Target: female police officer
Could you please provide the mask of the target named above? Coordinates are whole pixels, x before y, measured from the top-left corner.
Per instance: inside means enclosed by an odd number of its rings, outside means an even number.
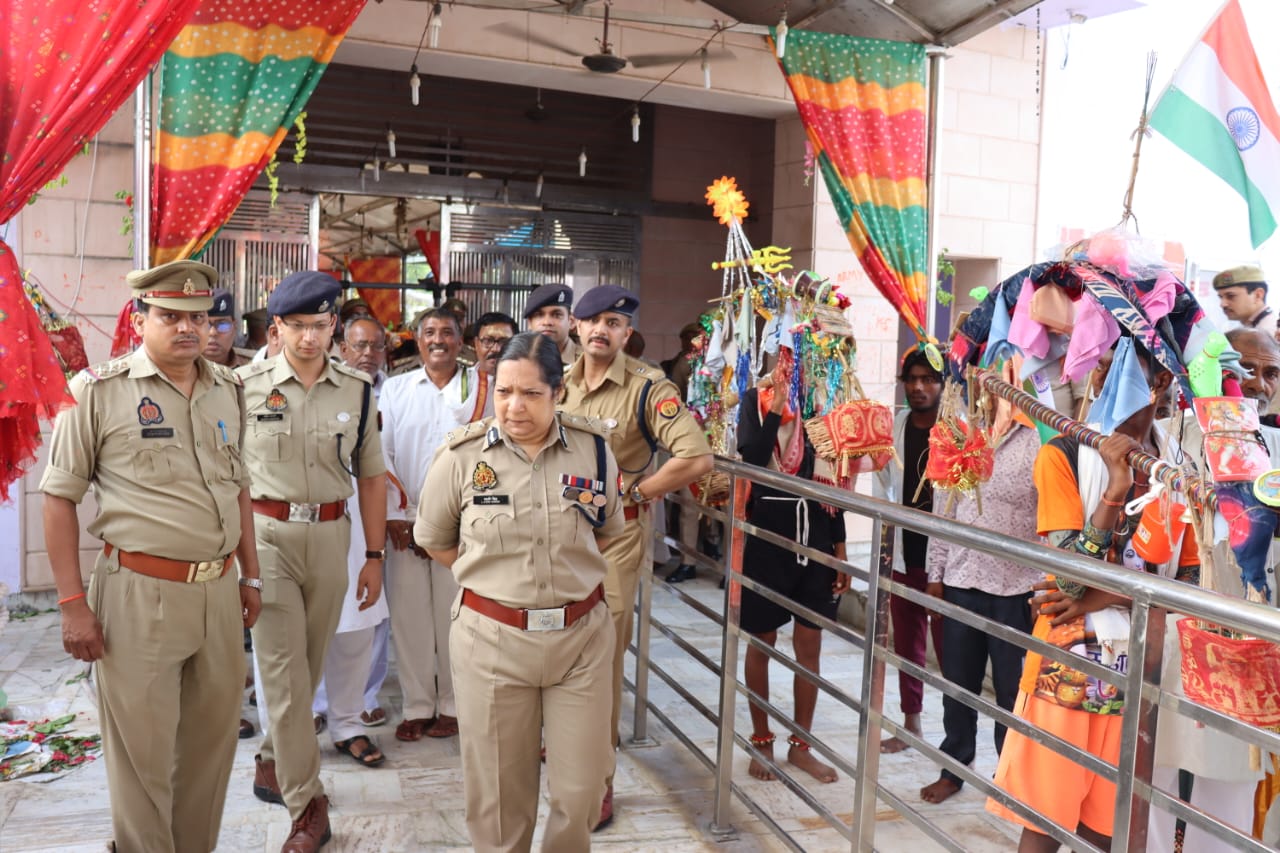
[[[429,468],[413,532],[417,543],[452,570],[463,592],[453,606],[450,649],[460,725],[468,831],[478,851],[530,849],[538,802],[540,733],[546,743],[551,805],[543,842],[543,850],[586,850],[614,759],[608,715],[599,711],[610,703],[613,633],[602,586],[606,571],[602,548],[623,526],[615,460],[595,422],[555,412],[563,375],[556,343],[533,331],[514,337],[500,355],[495,380],[495,417],[454,431]]]

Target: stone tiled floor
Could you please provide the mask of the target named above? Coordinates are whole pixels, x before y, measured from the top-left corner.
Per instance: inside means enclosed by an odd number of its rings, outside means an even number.
[[[468,850],[457,740],[426,740],[413,744],[398,743],[388,727],[374,731],[389,760],[380,769],[362,769],[337,754],[322,734],[322,777],[332,800],[333,852]],[[737,838],[719,843],[707,831],[713,815],[713,775],[651,715],[649,729],[655,746],[624,745],[618,760],[616,821],[593,839],[596,849],[678,853],[705,850],[753,851],[786,849],[764,824],[735,800],[732,819]],[[17,781],[0,784],[0,851],[102,851],[111,835],[104,766],[98,762],[50,782]],[[66,683],[83,668],[62,651],[56,614],[46,614],[6,625],[0,637],[0,683],[19,715],[53,717],[71,710],[82,714],[77,729],[96,731],[96,712],[90,682]],[[917,791],[937,776],[936,768],[912,751],[881,759],[881,781],[892,791],[927,814],[964,848],[976,851],[1014,850],[1017,838],[1009,826],[985,814],[982,795],[967,789],[939,807],[920,804]],[[259,737],[239,742],[218,850],[233,851],[276,851],[283,842],[290,824],[283,809],[261,803],[251,795],[252,764]],[[748,758],[739,750],[734,759],[734,778],[806,851],[849,850],[850,844],[780,782],[757,782],[746,774]],[[653,599],[655,616],[717,663],[720,659],[719,630],[657,583]],[[720,693],[713,674],[655,631],[652,659],[714,712]],[[650,699],[708,755],[714,755],[715,726],[655,677],[650,682]],[[813,730],[851,762],[856,759],[857,717],[837,701],[822,696]],[[879,804],[875,845],[882,851],[926,851],[940,849],[885,803]],[[860,653],[828,635],[823,655],[823,675],[847,692],[858,696],[862,670]],[[852,819],[854,784],[848,777],[828,786],[800,779],[802,787],[847,825]],[[701,578],[680,587],[718,612],[722,596],[713,580]],[[925,735],[936,744],[942,737],[940,698],[931,691],[926,694]],[[988,723],[980,729],[977,770],[990,774],[996,762]],[[773,698],[780,708],[790,711],[790,677],[775,663]],[[398,719],[399,695],[393,669],[383,695],[393,721]],[[740,731],[750,731],[745,702],[740,695],[735,716]],[[897,708],[896,676],[886,682],[886,708]],[[784,629],[778,647],[790,654],[789,633]],[[629,733],[633,711],[628,703],[623,730]]]

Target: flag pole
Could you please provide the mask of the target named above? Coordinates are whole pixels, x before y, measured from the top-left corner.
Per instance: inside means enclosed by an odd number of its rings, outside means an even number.
[[[1171,87],[1179,69],[1184,65],[1194,49],[1204,38],[1208,31],[1221,17],[1227,6],[1233,3],[1238,4],[1238,0],[1224,0],[1213,15],[1208,20],[1194,40],[1189,45],[1178,65],[1174,68],[1174,73],[1162,89],[1155,102],[1156,107]]]
[[[1150,95],[1156,63],[1156,52],[1150,51],[1147,57],[1147,66],[1142,109],[1139,124],[1133,135],[1136,139],[1134,152],[1132,158],[1131,172],[1123,203],[1123,212],[1119,225],[1123,226],[1132,219],[1137,230],[1137,220],[1132,211],[1132,203],[1138,170],[1143,139],[1148,133]]]

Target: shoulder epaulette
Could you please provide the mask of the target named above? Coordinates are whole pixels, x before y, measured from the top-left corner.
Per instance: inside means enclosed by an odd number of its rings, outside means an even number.
[[[661,369],[653,367],[638,359],[631,358],[628,364],[628,372],[652,381],[659,381],[667,378],[665,374]]]
[[[331,362],[331,366],[338,372],[357,379],[368,384],[372,384],[372,380],[370,376],[363,371],[349,366],[337,360]]]
[[[243,385],[241,379],[234,369],[227,367],[227,366],[210,362],[209,365],[216,379],[236,385]]]
[[[481,419],[449,432],[446,437],[446,443],[450,448],[454,448],[468,441],[485,436],[487,422]]]
[[[90,383],[107,379],[127,372],[132,358],[130,353],[105,362],[90,366],[81,372],[86,382]]]
[[[559,417],[562,426],[597,435],[608,437],[611,430],[599,419],[560,412]]]
[[[234,371],[241,380],[246,379],[270,371],[274,366],[274,360],[269,359],[263,361],[255,362],[236,368]]]

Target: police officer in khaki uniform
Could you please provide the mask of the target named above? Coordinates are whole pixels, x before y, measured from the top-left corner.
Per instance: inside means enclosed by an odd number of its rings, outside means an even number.
[[[237,370],[244,383],[247,419],[244,455],[253,479],[252,501],[263,584],[262,616],[252,632],[270,728],[257,758],[253,793],[264,801],[286,804],[293,822],[284,853],[316,850],[329,839],[328,802],[319,778],[320,757],[310,708],[348,588],[347,556],[351,532],[345,504],[355,485],[366,543],[385,542],[386,478],[369,376],[327,358],[335,321],[339,283],[324,273],[305,271],[286,276],[270,295],[267,307],[283,342],[283,351],[273,358]],[[354,595],[367,610],[380,596],[384,549],[368,550]]]
[[[453,607],[449,642],[460,727],[468,830],[477,851],[530,849],[539,798],[539,734],[545,737],[551,809],[543,839],[544,851],[587,851],[608,775],[614,767],[612,733],[601,710],[610,702],[613,632],[603,598],[606,563],[600,549],[623,530],[616,464],[599,427],[587,420],[555,413],[562,377],[558,347],[536,332],[517,335],[504,350],[496,372],[496,417],[453,431],[429,469],[418,505],[414,537],[433,559],[451,567],[462,590]]]
[[[204,357],[210,361],[232,369],[251,362],[253,354],[253,350],[244,350],[234,347],[237,331],[234,296],[228,289],[216,288],[213,295],[213,303],[208,312],[210,329],[209,339],[204,351]]]
[[[573,323],[571,314],[573,297],[573,288],[563,284],[544,284],[535,289],[530,295],[525,307],[524,318],[528,329],[549,337],[556,343],[564,369],[567,370],[576,360],[582,349],[570,338]]]
[[[609,440],[623,479],[625,530],[604,552],[610,569],[605,588],[615,630],[612,731],[616,743],[620,713],[623,665],[641,571],[652,571],[653,521],[648,504],[662,495],[692,483],[712,468],[712,454],[701,427],[685,407],[675,387],[660,370],[623,354],[622,349],[632,331],[631,320],[640,300],[622,287],[607,285],[594,288],[580,299],[574,313],[584,353],[565,375],[566,396],[561,408],[568,413],[593,418],[611,430]],[[601,828],[612,820],[612,781],[610,777],[600,820]],[[672,457],[655,471],[651,471],[657,446],[665,447]]]
[[[131,320],[143,343],[134,353],[82,371],[70,384],[77,405],[58,415],[43,478],[45,541],[59,594],[64,648],[78,660],[94,661],[116,850],[125,853],[208,851],[215,848],[232,761],[245,671],[241,628],[252,625],[259,611],[258,572],[247,473],[241,462],[243,415],[239,382],[232,372],[201,357],[209,332],[208,316],[217,270],[185,259],[127,276],[138,309]],[[105,543],[96,561],[87,597],[80,584],[78,504],[92,485],[100,511],[87,530]],[[231,569],[233,552],[239,559],[241,579]]]

